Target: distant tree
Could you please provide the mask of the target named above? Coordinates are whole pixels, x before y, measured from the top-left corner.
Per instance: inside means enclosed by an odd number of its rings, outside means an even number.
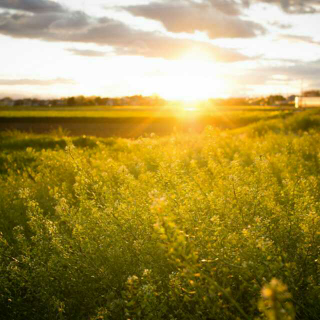
[[[303,92],[303,96],[312,97],[319,97],[320,95],[320,90],[311,90]]]
[[[77,106],[78,105],[84,105],[87,99],[82,95],[79,96],[75,98]]]
[[[22,106],[23,104],[23,100],[21,99],[19,99],[15,101],[15,106]]]
[[[281,101],[285,101],[286,99],[281,95],[269,95],[271,96],[267,97],[267,104],[272,105],[276,103],[277,102]]]
[[[102,104],[102,98],[100,97],[96,97],[94,100],[95,104],[101,106]]]
[[[67,99],[67,105],[70,106],[75,106],[76,105],[76,101],[75,97],[71,97]]]

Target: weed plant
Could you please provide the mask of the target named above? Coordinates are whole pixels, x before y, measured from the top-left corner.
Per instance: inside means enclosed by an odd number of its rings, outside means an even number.
[[[320,178],[319,115],[312,113],[304,113],[282,119],[264,120],[239,131],[223,131],[209,127],[200,135],[181,135],[177,133],[163,139],[152,135],[137,140],[82,138],[67,138],[59,131],[57,135],[45,136],[27,135],[15,132],[1,135],[0,173],[0,318],[9,320],[82,319],[286,319],[320,319]]]

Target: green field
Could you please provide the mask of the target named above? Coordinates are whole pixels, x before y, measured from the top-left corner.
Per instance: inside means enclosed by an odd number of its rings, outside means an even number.
[[[164,136],[176,132],[193,132],[200,133],[209,125],[219,128],[232,129],[243,127],[261,120],[283,119],[292,115],[297,111],[291,108],[287,109],[282,109],[271,107],[250,107],[214,108],[200,108],[175,106],[154,108],[146,107],[127,107],[59,107],[54,108],[42,107],[30,107],[0,108],[0,131],[15,130],[38,133],[47,133],[60,127],[71,135],[74,136],[86,135],[100,137],[112,137],[137,138],[144,135],[153,133],[160,136]]]
[[[62,130],[43,135],[13,131],[0,133],[0,318],[8,320],[34,320],[73,319],[77,320],[120,319],[235,319],[320,319],[320,112],[316,110],[298,113],[238,112],[218,116],[238,124],[232,131],[209,126],[200,134],[175,132],[162,138],[153,134],[133,140],[118,138],[70,137]]]
[[[166,114],[169,111],[165,109],[138,108],[128,107],[123,107],[119,108],[115,107],[95,108],[82,107],[66,108],[32,108],[24,107],[22,108],[14,108],[14,110],[11,108],[0,108],[0,117],[11,118],[18,117],[41,118],[53,118],[57,117],[70,118],[80,117],[84,118],[88,117],[93,118],[99,117],[103,118],[107,117],[110,118],[133,117],[137,117],[156,116],[157,114],[162,115]]]
[[[227,107],[216,107],[204,108],[173,106],[153,107],[143,107],[124,106],[120,107],[0,107],[0,118],[14,118],[18,117],[23,118],[54,118],[58,117],[69,118],[114,118],[159,117],[181,117],[199,115],[207,116],[227,111],[235,112],[236,111],[249,110],[255,112],[260,111],[279,112],[279,109],[272,107],[251,106]],[[292,110],[294,108],[287,108],[288,110]]]

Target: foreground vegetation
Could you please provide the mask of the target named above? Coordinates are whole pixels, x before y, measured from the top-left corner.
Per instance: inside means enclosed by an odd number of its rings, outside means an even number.
[[[314,111],[272,119],[265,119],[233,131],[223,131],[209,127],[200,135],[175,134],[161,138],[152,135],[136,140],[87,138],[89,137],[66,138],[63,131],[44,136],[13,132],[0,135],[0,178],[0,308],[3,319],[241,319],[318,319],[320,314],[320,178],[320,114]]]

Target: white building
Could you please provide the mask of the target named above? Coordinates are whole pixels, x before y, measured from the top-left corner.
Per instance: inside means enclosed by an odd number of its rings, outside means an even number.
[[[298,108],[307,108],[316,107],[320,107],[320,97],[296,97],[295,100],[295,107]]]

